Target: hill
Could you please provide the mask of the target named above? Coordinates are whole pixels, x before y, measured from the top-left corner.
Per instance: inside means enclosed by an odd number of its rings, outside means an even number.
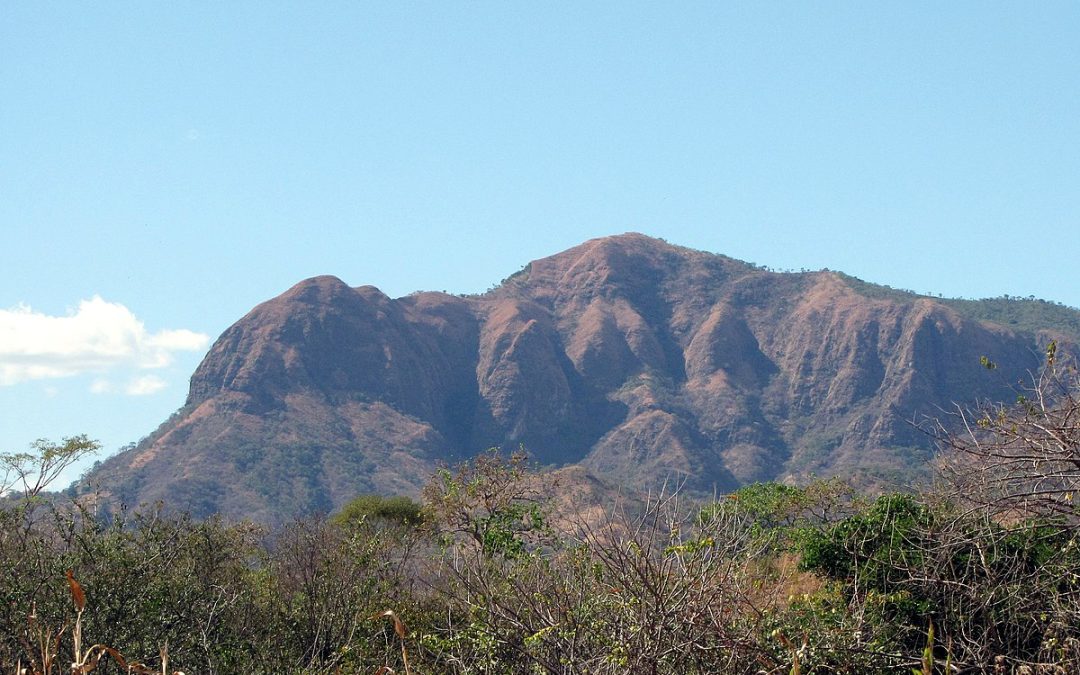
[[[835,272],[775,273],[724,256],[683,248],[635,233],[598,239],[529,264],[486,294],[466,297],[424,292],[393,299],[371,286],[351,287],[333,276],[308,279],[252,310],[221,335],[193,376],[186,405],[134,448],[106,460],[86,477],[109,498],[135,503],[162,499],[200,514],[216,512],[274,522],[297,512],[334,509],[360,492],[416,494],[436,466],[468,457],[491,446],[526,447],[542,465],[578,465],[610,485],[646,486],[673,480],[696,492],[728,491],[748,482],[840,474],[868,482],[908,482],[934,449],[909,421],[976,398],[1013,398],[1012,387],[1038,366],[1042,346],[1052,338],[1074,343],[1080,312],[1058,306],[1042,307],[1011,299],[1003,310],[993,302],[945,300],[885,289]],[[979,366],[983,355],[1001,365],[992,373]]]

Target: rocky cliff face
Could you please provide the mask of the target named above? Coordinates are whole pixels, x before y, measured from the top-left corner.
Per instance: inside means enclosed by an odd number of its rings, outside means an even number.
[[[193,376],[187,405],[137,447],[108,460],[89,477],[116,498],[133,503],[161,499],[188,509],[275,521],[299,511],[334,508],[361,492],[416,493],[439,462],[453,462],[495,445],[527,448],[541,464],[579,464],[604,480],[639,486],[670,480],[699,491],[728,490],[746,482],[832,474],[865,475],[876,480],[906,480],[933,451],[928,441],[908,420],[978,398],[1003,398],[1025,372],[1038,368],[1038,343],[1050,337],[969,318],[945,302],[909,294],[876,297],[836,272],[772,273],[742,262],[633,234],[596,240],[533,263],[484,296],[459,297],[427,292],[393,300],[369,285],[353,289],[334,277],[311,278],[252,310],[220,337]],[[991,374],[979,365],[984,354],[1003,366]]]

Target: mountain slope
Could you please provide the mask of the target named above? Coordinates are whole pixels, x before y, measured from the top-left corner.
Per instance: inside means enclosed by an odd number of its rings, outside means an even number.
[[[1008,387],[1039,366],[1039,345],[1063,333],[1064,319],[1051,331],[1022,330],[980,319],[977,311],[954,302],[888,291],[833,272],[774,273],[725,257],[670,245],[638,234],[597,239],[531,264],[485,295],[461,297],[426,292],[392,300],[370,285],[352,289],[333,276],[309,279],[254,309],[221,335],[193,376],[186,406],[137,447],[108,460],[88,478],[109,496],[132,503],[163,499],[186,509],[277,521],[299,511],[334,509],[359,492],[416,493],[439,462],[455,462],[490,446],[525,447],[543,464],[579,464],[608,482],[642,486],[674,479],[693,491],[727,490],[748,482],[836,474],[907,480],[933,448],[907,421],[962,401],[1010,396]],[[984,354],[1002,366],[991,374],[978,363]],[[1070,322],[1077,312],[1058,308]]]

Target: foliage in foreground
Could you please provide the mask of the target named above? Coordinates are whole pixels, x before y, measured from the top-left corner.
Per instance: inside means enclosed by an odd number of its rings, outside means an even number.
[[[275,531],[213,519],[197,521],[156,508],[99,519],[87,506],[44,502],[32,471],[14,472],[23,490],[0,507],[0,666],[9,671],[19,663],[41,673],[42,635],[57,663],[77,663],[93,641],[160,666],[164,651],[178,668],[199,673],[709,673],[786,674],[963,673],[1080,673],[1080,527],[1072,497],[1078,486],[1068,466],[1080,464],[1080,387],[1071,385],[1055,394],[1038,383],[1037,395],[1022,397],[1016,407],[977,410],[966,436],[943,436],[953,454],[946,475],[960,481],[931,493],[860,496],[836,480],[801,487],[758,483],[705,505],[688,504],[672,493],[612,507],[601,517],[575,507],[549,476],[531,472],[523,455],[488,454],[432,477],[420,504],[404,498],[360,497],[334,517],[301,519]],[[68,439],[49,456],[52,463],[85,450],[85,439]],[[126,672],[113,661],[101,660],[95,672]],[[74,578],[84,594],[83,606],[72,605]]]
[[[515,673],[875,673],[912,672],[1074,672],[1080,665],[1080,556],[1074,531],[1049,518],[1004,524],[958,510],[955,504],[896,494],[864,501],[834,481],[798,488],[773,484],[753,485],[702,509],[687,508],[676,495],[659,495],[634,512],[621,509],[595,523],[556,512],[520,459],[489,455],[476,464],[432,480],[422,523],[400,515],[413,509],[381,509],[366,497],[348,518],[299,520],[275,532],[215,520],[197,521],[153,509],[103,522],[84,511],[18,500],[0,512],[0,562],[9,573],[0,578],[0,663],[29,665],[35,655],[31,627],[56,636],[56,664],[76,660],[70,627],[75,615],[66,570],[72,570],[87,598],[79,620],[85,643],[98,642],[154,665],[166,644],[171,663],[189,673],[335,673],[408,672]],[[126,672],[103,659],[95,672]]]

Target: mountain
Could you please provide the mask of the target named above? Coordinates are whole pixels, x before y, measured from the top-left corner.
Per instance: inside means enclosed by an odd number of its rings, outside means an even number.
[[[217,512],[275,523],[296,512],[335,509],[360,492],[416,494],[439,463],[453,463],[492,446],[526,447],[541,465],[578,465],[605,483],[645,487],[669,480],[697,492],[727,491],[747,482],[839,474],[867,481],[909,481],[933,452],[931,441],[909,422],[976,398],[1009,399],[1011,386],[1039,367],[1041,348],[1051,339],[1075,343],[1080,312],[1048,303],[943,300],[875,286],[835,272],[777,273],[732,258],[674,246],[636,233],[598,239],[534,262],[481,296],[422,292],[393,300],[372,286],[350,287],[335,277],[310,278],[255,308],[222,334],[193,375],[186,404],[147,439],[91,470],[87,481],[108,498],[129,503],[164,501],[199,514]],[[979,365],[984,355],[1000,365],[992,372]]]

